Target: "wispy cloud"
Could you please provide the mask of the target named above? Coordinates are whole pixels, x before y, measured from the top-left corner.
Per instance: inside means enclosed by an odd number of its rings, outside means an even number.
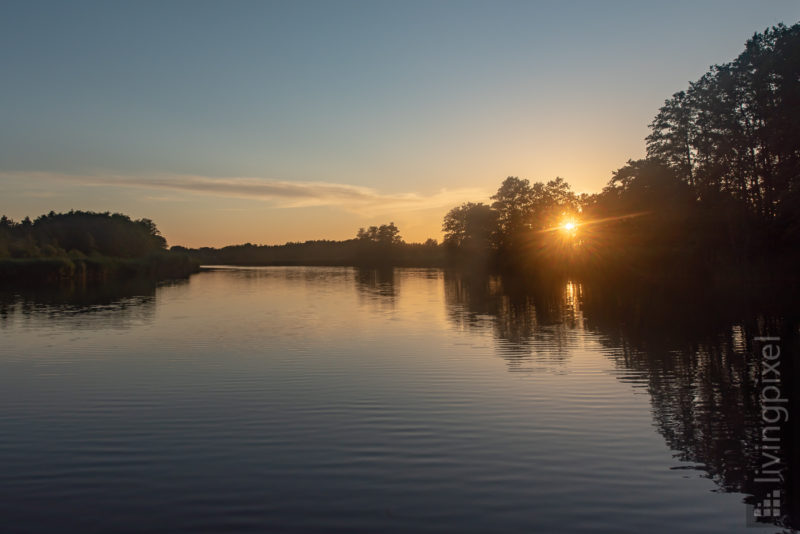
[[[37,172],[0,172],[0,179],[21,179],[27,181],[38,181],[65,182],[80,186],[87,186],[176,191],[199,195],[267,201],[275,207],[288,208],[315,206],[334,206],[350,211],[368,215],[389,212],[412,211],[433,208],[448,207],[466,200],[481,200],[488,197],[488,191],[476,188],[441,189],[435,193],[423,194],[414,192],[400,193],[382,193],[372,188],[327,182],[293,182],[251,177],[212,177],[192,175],[166,174],[140,176],[126,175],[83,175]]]

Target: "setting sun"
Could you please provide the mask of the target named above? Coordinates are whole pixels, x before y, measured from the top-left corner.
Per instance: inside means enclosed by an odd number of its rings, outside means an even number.
[[[562,231],[569,233],[573,233],[577,228],[577,223],[573,220],[567,220],[562,223],[560,227]]]

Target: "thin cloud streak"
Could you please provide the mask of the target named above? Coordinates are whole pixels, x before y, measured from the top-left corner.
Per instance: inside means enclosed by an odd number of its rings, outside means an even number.
[[[268,201],[276,208],[293,208],[319,206],[330,206],[365,215],[393,212],[400,212],[449,207],[467,200],[479,200],[487,198],[490,193],[478,188],[443,189],[433,194],[406,193],[384,194],[370,188],[351,185],[323,182],[294,182],[248,177],[224,177],[220,178],[192,175],[166,174],[143,176],[112,175],[102,176],[36,172],[0,172],[0,178],[24,180],[28,182],[39,181],[68,182],[77,186],[112,187],[176,191],[208,196]]]

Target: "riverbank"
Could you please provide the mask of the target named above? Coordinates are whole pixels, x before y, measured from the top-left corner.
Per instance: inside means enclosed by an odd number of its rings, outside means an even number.
[[[83,282],[89,283],[128,278],[149,278],[153,279],[184,278],[199,271],[200,263],[186,255],[167,252],[162,252],[139,258],[119,258],[103,256],[93,256],[81,258],[62,257],[42,258],[10,258],[0,260],[0,285],[19,284],[56,284],[64,281]]]

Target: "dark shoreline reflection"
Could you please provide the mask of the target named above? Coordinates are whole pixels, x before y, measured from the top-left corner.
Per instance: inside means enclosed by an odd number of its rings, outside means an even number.
[[[18,289],[0,288],[0,330],[9,326],[11,319],[18,318],[25,322],[46,321],[50,324],[67,323],[71,329],[128,328],[134,323],[138,324],[155,320],[156,291],[160,287],[183,285],[189,284],[187,280],[178,280],[157,282],[143,278],[97,284],[84,284],[68,283],[55,286],[33,287]]]
[[[390,267],[388,268],[355,268],[355,280],[358,291],[359,298],[380,302],[383,305],[387,305],[391,307],[395,304],[399,290],[399,281],[395,275],[395,269]]]
[[[761,393],[763,388],[761,346],[754,338],[761,336],[780,336],[782,387],[790,420],[800,409],[795,386],[800,380],[794,358],[799,352],[796,300],[779,287],[719,295],[701,288],[659,287],[631,284],[624,287],[595,286],[567,280],[539,283],[499,276],[445,273],[445,293],[449,320],[457,329],[491,329],[510,371],[533,370],[523,363],[553,359],[553,353],[568,359],[570,352],[563,348],[570,333],[591,332],[608,348],[616,366],[624,371],[618,378],[645,383],[651,399],[654,424],[678,460],[695,464],[695,468],[714,481],[721,491],[747,494],[745,501],[751,505],[761,502],[772,487],[755,481],[765,460],[761,449],[763,427]],[[780,487],[785,517],[768,521],[784,528],[800,528],[798,464],[800,425],[782,425],[780,432],[780,459],[785,469]]]
[[[445,272],[444,282],[445,300],[448,308],[447,313],[451,323],[459,329],[490,329],[497,340],[500,354],[507,362],[510,372],[529,371],[541,368],[555,368],[569,357],[569,336],[583,330],[583,319],[578,296],[581,286],[566,281],[553,284],[536,284],[526,281],[493,275],[462,274],[453,272]]]

